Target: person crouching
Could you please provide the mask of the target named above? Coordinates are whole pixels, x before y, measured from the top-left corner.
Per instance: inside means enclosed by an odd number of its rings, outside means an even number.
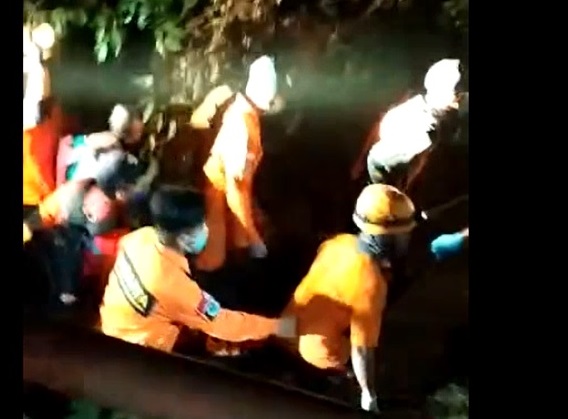
[[[183,327],[229,342],[239,342],[264,339],[271,335],[287,336],[295,335],[295,318],[272,319],[246,313],[224,309],[213,296],[202,290],[194,280],[193,259],[202,252],[207,243],[209,233],[205,220],[205,203],[203,195],[187,188],[161,185],[157,187],[150,200],[150,207],[154,222],[153,226],[144,227],[130,233],[120,240],[117,258],[109,278],[100,309],[101,326],[104,333],[133,343],[166,351],[173,351]]]
[[[381,184],[374,184],[365,187],[358,198],[353,218],[360,231],[358,235],[340,234],[323,243],[309,271],[295,291],[293,297],[284,313],[297,316],[297,339],[295,346],[300,356],[315,368],[332,372],[345,372],[350,355],[353,369],[361,390],[361,408],[368,411],[378,411],[375,383],[375,360],[391,272],[399,260],[404,259],[409,241],[409,234],[415,226],[414,205],[408,197],[393,186]]]

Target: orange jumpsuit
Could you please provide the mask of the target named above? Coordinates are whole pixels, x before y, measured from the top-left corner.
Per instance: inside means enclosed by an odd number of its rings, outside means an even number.
[[[197,260],[197,266],[204,270],[213,270],[219,268],[224,264],[228,248],[244,249],[253,244],[261,243],[262,239],[255,225],[253,214],[253,200],[252,193],[254,176],[263,155],[260,126],[259,113],[243,95],[237,94],[235,100],[227,109],[223,117],[223,121],[203,168],[205,179],[204,191],[206,202],[206,221],[210,232],[207,247]]]
[[[218,111],[222,109],[223,105],[229,101],[235,94],[229,86],[225,85],[221,85],[211,90],[207,95],[202,102],[193,112],[191,116],[190,124],[193,129],[200,130],[206,130],[214,128],[214,119]]]
[[[341,234],[323,243],[307,275],[303,278],[286,310],[287,314],[297,315],[298,341],[294,344],[304,360],[321,369],[337,369],[342,370],[349,359],[351,346],[372,348],[377,346],[381,327],[382,313],[386,302],[387,282],[385,277],[371,257],[358,249],[356,236],[348,234]]]
[[[24,131],[23,136],[23,205],[35,206],[50,193],[55,189],[55,164],[58,140],[57,136],[53,131],[50,124],[43,123]]]
[[[222,340],[237,342],[263,339],[276,332],[279,320],[223,309],[191,279],[191,272],[186,257],[164,246],[159,242],[156,230],[152,227],[144,227],[123,237],[119,244],[119,252],[113,269],[111,273],[100,310],[102,329],[104,333],[130,342],[171,352],[183,325],[194,330],[199,330],[208,335]]]

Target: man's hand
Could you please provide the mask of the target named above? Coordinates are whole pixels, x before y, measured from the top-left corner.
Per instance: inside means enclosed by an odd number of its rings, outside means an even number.
[[[268,252],[266,245],[262,242],[260,242],[251,245],[249,250],[252,258],[259,259],[265,258],[267,256]]]
[[[31,240],[33,234],[31,230],[27,224],[25,223],[23,223],[23,242],[24,244]]]
[[[77,298],[75,295],[67,293],[61,293],[59,297],[61,302],[65,305],[68,306],[70,306],[76,303],[77,302]]]
[[[360,405],[362,409],[368,412],[379,413],[380,413],[378,406],[377,398],[376,394],[370,393],[369,391],[363,390],[361,394],[361,398]]]

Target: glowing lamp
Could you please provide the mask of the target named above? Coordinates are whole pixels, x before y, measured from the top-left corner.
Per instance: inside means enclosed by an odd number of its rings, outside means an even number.
[[[55,41],[55,32],[51,25],[47,23],[43,23],[38,26],[32,30],[31,37],[33,42],[43,50],[48,50],[54,45]]]

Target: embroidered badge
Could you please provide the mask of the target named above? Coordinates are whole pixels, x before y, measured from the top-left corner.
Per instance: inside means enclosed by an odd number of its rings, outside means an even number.
[[[197,308],[197,311],[199,315],[210,321],[214,320],[220,312],[221,308],[219,303],[210,295],[202,290],[201,294],[201,298]]]
[[[149,315],[155,303],[155,297],[147,291],[128,256],[125,252],[122,252],[117,259],[114,269],[114,272],[117,278],[120,289],[128,302],[136,312],[145,317]]]

